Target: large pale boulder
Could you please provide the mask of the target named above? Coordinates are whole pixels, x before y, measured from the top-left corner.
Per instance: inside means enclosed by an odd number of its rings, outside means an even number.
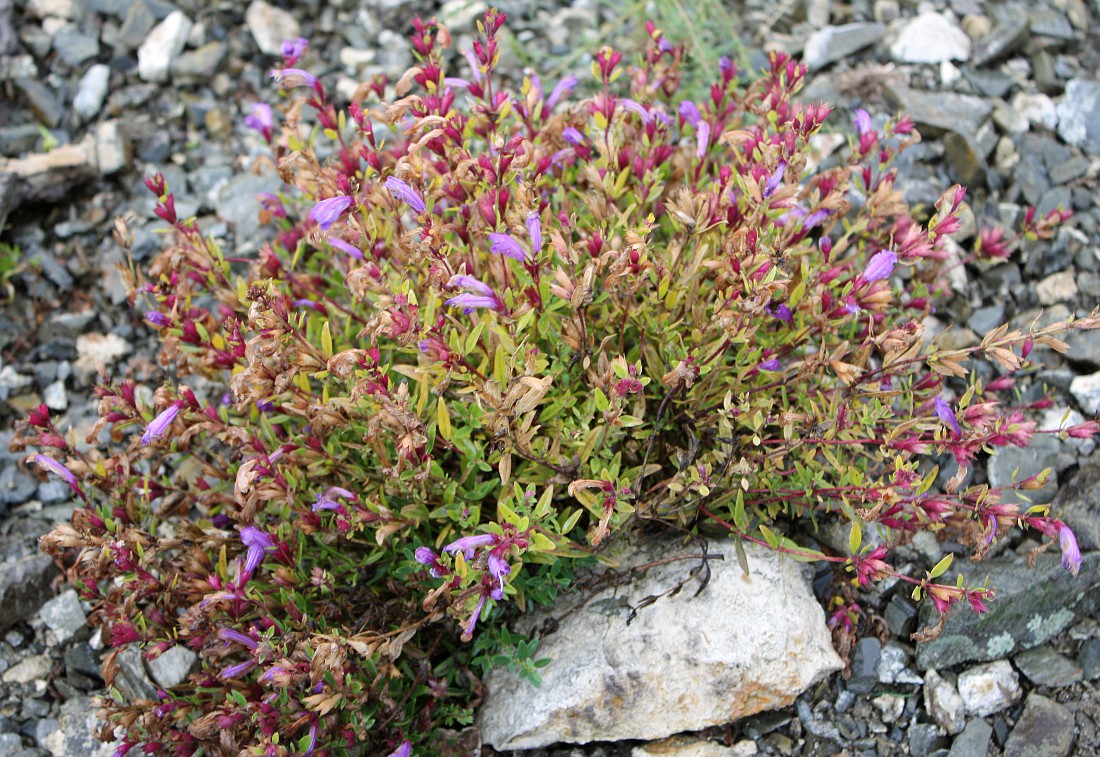
[[[639,549],[629,548],[617,558],[623,567],[657,563],[626,584],[602,589],[575,612],[566,613],[580,598],[577,593],[564,595],[550,614],[559,621],[555,631],[541,637],[537,656],[554,660],[542,670],[543,682],[539,689],[506,671],[494,670],[487,678],[489,697],[479,716],[483,740],[499,750],[535,748],[560,742],[581,743],[635,739],[648,740],[725,723],[791,704],[800,693],[843,665],[831,645],[823,611],[812,595],[804,565],[746,544],[750,573],[747,577],[740,568],[731,541],[708,544],[709,581],[696,597],[704,570],[689,578],[689,573],[701,565],[700,557],[677,561],[676,556],[701,555],[699,545],[662,541]],[[540,627],[547,614],[537,614],[522,625],[523,630]],[[675,595],[651,600],[689,579]]]

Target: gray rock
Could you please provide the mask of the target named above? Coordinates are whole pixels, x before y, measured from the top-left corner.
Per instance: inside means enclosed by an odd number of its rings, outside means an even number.
[[[1062,13],[1050,7],[1041,6],[1029,10],[1029,29],[1031,34],[1056,38],[1056,39],[1071,40],[1075,38],[1075,32],[1068,18]]]
[[[987,123],[994,107],[986,100],[968,95],[914,90],[907,87],[889,87],[886,93],[893,105],[911,116],[919,129],[930,136],[946,133],[944,147],[948,154],[948,168],[954,172],[956,180],[972,180],[984,170],[984,162],[996,144],[995,135]],[[992,139],[985,139],[987,133]]]
[[[100,727],[95,707],[89,698],[81,696],[67,700],[61,707],[57,730],[46,736],[44,745],[54,757],[71,757],[76,754],[82,757],[110,757],[114,752],[116,745],[99,741],[95,735]]]
[[[1081,667],[1048,646],[1042,646],[1017,655],[1012,659],[1016,666],[1026,678],[1036,685],[1058,688],[1071,685],[1081,680],[1084,672]]]
[[[257,45],[262,53],[273,56],[280,55],[282,41],[300,36],[300,27],[297,18],[289,12],[261,0],[254,0],[249,6],[245,15],[245,21]]]
[[[851,691],[857,694],[866,694],[872,690],[878,681],[879,675],[877,670],[881,651],[881,643],[876,637],[866,636],[858,641],[853,655],[851,659],[851,676],[845,686]]]
[[[61,60],[71,68],[76,68],[99,54],[99,41],[97,37],[83,33],[73,28],[64,28],[56,33],[53,38],[53,49]]]
[[[1090,681],[1094,680],[1100,676],[1100,639],[1092,639],[1084,644],[1078,656],[1078,661],[1083,671],[1083,678]]]
[[[187,680],[198,658],[196,654],[182,645],[175,645],[163,654],[148,663],[149,672],[155,682],[163,689],[169,689]]]
[[[928,723],[912,723],[908,729],[908,738],[909,752],[912,757],[924,757],[946,745],[946,740],[942,735],[942,731],[936,724]]]
[[[881,652],[876,668],[877,679],[880,683],[889,684],[912,684],[919,685],[923,683],[923,679],[907,667],[912,654],[895,641],[891,640],[882,647]]]
[[[1028,697],[1023,711],[1005,745],[1003,757],[1033,757],[1037,755],[1044,757],[1065,757],[1070,754],[1074,740],[1074,713],[1063,705],[1039,694],[1032,692]]]
[[[1004,303],[996,303],[975,310],[971,315],[967,323],[968,327],[977,334],[982,337],[1004,322],[1005,308]]]
[[[49,658],[44,655],[31,655],[24,658],[3,673],[2,679],[5,683],[28,684],[43,680],[48,676],[51,666]]]
[[[149,678],[144,666],[141,651],[133,645],[129,645],[118,654],[115,659],[118,666],[113,684],[125,696],[131,700],[145,699],[154,700],[156,696],[156,687]]]
[[[268,192],[277,184],[277,179],[268,174],[264,175],[241,174],[234,177],[217,188],[215,204],[217,216],[233,225],[239,249],[255,249],[262,243],[259,220],[260,202],[257,198],[261,193]]]
[[[1100,454],[1095,454],[1082,462],[1078,472],[1058,493],[1052,504],[1052,512],[1062,519],[1073,529],[1079,545],[1082,551],[1100,549]]]
[[[998,447],[989,460],[987,469],[990,485],[996,487],[1008,486],[1014,482],[1018,482],[1035,475],[1048,468],[1052,470],[1045,484],[1039,489],[1026,492],[1029,499],[1034,502],[1050,502],[1058,491],[1056,465],[1061,443],[1058,438],[1047,434],[1036,434],[1031,439],[1028,447]],[[1010,489],[1002,489],[1001,502],[1020,503],[1026,502],[1018,493]]]
[[[1100,372],[1076,377],[1072,380],[1070,390],[1084,412],[1090,415],[1095,415],[1100,412]]]
[[[0,754],[16,755],[23,749],[22,740],[18,734],[12,733],[0,733]]]
[[[225,42],[213,41],[195,50],[183,54],[173,61],[170,70],[172,78],[175,83],[186,82],[198,82],[207,80],[215,74],[225,58],[229,46]]]
[[[1031,125],[1053,131],[1056,127],[1058,122],[1057,107],[1054,102],[1048,95],[1040,93],[1029,94],[1021,92],[1014,97],[1012,102],[1013,106]]]
[[[880,23],[853,23],[840,26],[827,26],[815,32],[807,39],[803,52],[803,61],[812,69],[818,69],[849,56],[876,43],[886,35],[887,29],[885,25]]]
[[[38,484],[31,476],[12,465],[9,465],[0,470],[0,513],[6,513],[9,506],[22,504],[34,496]]]
[[[896,595],[888,603],[884,613],[884,618],[891,633],[897,638],[907,638],[915,629],[917,614],[917,608],[911,601],[903,597]]]
[[[73,101],[73,109],[82,120],[89,121],[95,117],[99,112],[107,94],[110,75],[110,67],[104,64],[93,64],[80,79]]]
[[[968,722],[965,728],[952,744],[948,757],[982,757],[986,755],[993,731],[992,727],[983,720],[976,718]]]
[[[953,20],[939,13],[930,11],[922,13],[905,23],[895,41],[890,48],[891,57],[896,61],[903,63],[941,63],[949,61],[967,61],[971,51],[971,42],[969,37]]]
[[[75,672],[88,676],[101,677],[100,664],[88,643],[76,643],[65,649],[64,660],[67,672]]]
[[[1080,147],[1090,154],[1100,154],[1100,82],[1079,78],[1068,81],[1065,94],[1057,106],[1058,124],[1058,135],[1068,144]]]
[[[23,96],[27,104],[37,119],[50,128],[58,126],[64,116],[64,108],[52,90],[45,84],[35,79],[15,79],[15,86]]]
[[[1019,685],[1017,673],[1007,660],[998,660],[993,662],[973,667],[960,674],[957,683],[957,688],[968,713],[984,717],[997,713],[1018,701],[1022,693]]]
[[[483,740],[500,750],[532,748],[557,742],[586,743],[593,740],[652,739],[687,730],[695,730],[790,704],[802,690],[842,665],[831,646],[822,611],[798,565],[767,550],[746,545],[751,575],[743,576],[730,542],[713,542],[707,552],[725,559],[709,561],[710,581],[696,598],[692,587],[632,612],[648,597],[663,593],[683,580],[693,564],[677,561],[654,567],[628,585],[599,593],[578,612],[562,617],[554,633],[541,637],[538,654],[552,659],[537,690],[503,669],[493,670],[486,679],[489,696],[479,715]],[[625,567],[695,550],[654,542],[643,549],[626,549],[620,561]],[[737,613],[717,612],[716,607],[739,607]],[[545,617],[539,616],[528,621],[536,628]]]
[[[29,0],[26,4],[26,12],[33,17],[40,19],[45,19],[50,17],[72,21],[80,21],[84,15],[84,4],[79,0]]]
[[[950,682],[940,676],[936,670],[929,670],[925,675],[923,693],[925,709],[929,716],[949,735],[954,735],[962,731],[966,723],[965,712],[965,706],[955,686]]]
[[[919,669],[944,668],[961,662],[995,660],[1019,650],[1029,649],[1048,641],[1074,621],[1078,614],[1091,614],[1100,604],[1100,571],[1092,555],[1086,555],[1079,575],[1075,577],[1061,567],[1060,555],[1048,553],[1036,556],[1033,568],[1028,569],[1025,557],[1006,555],[972,564],[955,564],[969,585],[981,585],[987,576],[997,595],[988,612],[980,615],[963,607],[952,612],[940,637],[932,641],[917,643],[917,664]],[[921,608],[922,626],[934,625],[937,615],[929,602]]]
[[[0,615],[0,630],[4,630],[17,623],[31,618],[50,597],[50,586],[52,579],[59,573],[52,559],[45,555],[37,554],[11,562],[3,563],[0,567],[0,607],[4,608]]]
[[[1060,431],[1085,423],[1085,418],[1078,411],[1062,406],[1056,406],[1044,410],[1039,420],[1038,430],[1047,431],[1053,430]],[[1090,455],[1096,449],[1096,442],[1091,438],[1075,438],[1069,437],[1064,443],[1075,449],[1082,455]],[[1066,487],[1062,487],[1058,490],[1060,496]]]
[[[95,145],[97,164],[100,173],[106,176],[118,173],[129,165],[129,147],[123,136],[118,121],[113,119],[97,123],[95,127]]]
[[[1022,47],[1027,40],[1029,31],[1029,19],[1026,10],[1009,6],[999,6],[1001,17],[993,30],[975,44],[972,53],[972,63],[977,66],[983,66],[1008,55]]]
[[[117,44],[125,50],[134,50],[139,48],[156,23],[157,19],[146,0],[135,0],[130,5],[117,37]]]
[[[64,381],[57,380],[48,385],[43,391],[42,400],[50,409],[60,411],[67,409],[68,405],[68,399]]]
[[[76,591],[72,589],[68,589],[46,603],[39,612],[39,617],[54,633],[60,643],[64,643],[87,629],[87,624],[85,614]]]
[[[192,21],[180,11],[174,11],[150,32],[138,50],[138,73],[143,80],[151,82],[163,82],[167,80],[172,61],[182,52],[192,27]]]
[[[1052,167],[1049,172],[1049,178],[1053,184],[1064,184],[1084,176],[1089,170],[1089,161],[1082,157],[1073,157]]]

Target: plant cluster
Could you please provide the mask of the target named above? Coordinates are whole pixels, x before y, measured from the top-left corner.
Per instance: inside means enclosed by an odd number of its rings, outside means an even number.
[[[907,207],[896,187],[895,157],[920,137],[904,117],[877,128],[862,110],[843,157],[811,166],[811,143],[831,112],[826,105],[795,104],[806,68],[778,52],[759,76],[748,77],[723,58],[704,102],[678,99],[683,50],[650,24],[649,43],[634,67],[609,47],[594,55],[589,85],[568,76],[550,89],[531,74],[517,93],[503,89],[497,65],[504,15],[490,10],[455,76],[446,70],[449,33],[437,22],[414,22],[415,65],[391,89],[383,79],[367,82],[343,108],[299,62],[306,40],[287,41],[276,77],[286,96],[278,106],[258,103],[247,121],[271,147],[283,185],[265,197],[263,216],[277,231],[255,260],[234,258],[178,213],[161,175],[147,179],[172,242],[145,273],[133,271],[133,299],[162,340],[161,360],[177,378],[153,391],[104,376],[96,389],[101,418],[84,446],[58,429],[44,406],[31,413],[16,443],[40,449],[31,460],[69,483],[80,503],[70,523],[43,538],[44,549],[62,559],[108,644],[106,713],[128,747],[164,754],[440,754],[439,732],[468,724],[486,667],[509,663],[537,682],[537,645],[502,628],[502,610],[549,602],[570,582],[576,559],[590,559],[617,533],[638,522],[760,543],[800,560],[830,561],[859,586],[896,576],[945,615],[957,603],[983,611],[993,589],[939,581],[951,556],[921,577],[898,574],[890,550],[919,530],[952,532],[978,557],[1015,526],[1035,529],[1059,544],[1069,570],[1081,562],[1072,533],[1040,504],[1022,509],[987,485],[962,486],[966,468],[990,448],[1025,444],[1037,430],[1011,392],[1036,346],[1065,349],[1057,333],[1100,325],[1096,316],[1022,332],[999,327],[971,349],[947,349],[921,332],[942,285],[945,239],[958,229],[964,189],[952,186],[924,219]],[[118,652],[132,645],[152,660],[178,644],[199,656],[190,679],[149,701],[129,698],[115,685]],[[793,524],[850,523],[848,554],[793,540]],[[1024,219],[1021,241],[1050,234],[1058,213]],[[960,472],[942,488],[929,461],[950,455]],[[1012,254],[1003,236],[985,233],[976,256]],[[1098,431],[1091,420],[1061,433],[1083,438]],[[1006,487],[1024,492],[1041,486],[1041,474]]]

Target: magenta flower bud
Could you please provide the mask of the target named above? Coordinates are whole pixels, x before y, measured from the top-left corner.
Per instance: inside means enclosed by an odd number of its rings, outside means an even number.
[[[1062,523],[1059,533],[1059,545],[1062,552],[1062,566],[1076,576],[1079,572],[1082,560],[1081,555],[1077,541],[1071,529],[1066,525]]]
[[[527,258],[526,253],[520,245],[508,233],[490,233],[489,236],[491,242],[490,251],[495,254],[502,255],[512,258],[521,262],[526,262]]]
[[[247,526],[241,529],[241,541],[248,548],[245,561],[244,572],[249,575],[256,569],[263,559],[266,553],[274,550],[275,546],[271,536],[252,526]]]
[[[546,99],[545,104],[547,112],[551,109],[565,96],[572,93],[578,82],[577,76],[568,75],[558,82],[558,83],[552,91],[550,96]]]
[[[358,260],[364,260],[364,253],[359,248],[344,240],[337,238],[330,238],[327,240],[329,245],[341,251]]]
[[[952,429],[956,438],[961,436],[961,430],[954,412],[942,395],[937,395],[934,401],[934,406],[936,414],[941,421]]]
[[[543,242],[541,219],[536,211],[530,211],[527,216],[526,221],[526,225],[533,252],[536,254],[541,250]]]
[[[348,196],[339,196],[319,201],[309,212],[309,217],[316,222],[322,230],[328,230],[353,203],[353,199]]]
[[[61,477],[74,490],[79,491],[78,477],[63,464],[47,455],[41,454],[35,454],[29,460]]]
[[[768,198],[775,192],[783,181],[787,164],[785,160],[781,160],[773,173],[766,181],[763,191],[763,197]]]
[[[573,127],[568,127],[562,130],[562,137],[569,145],[576,146],[583,144],[585,141],[585,137],[580,131]]]
[[[888,250],[882,250],[871,257],[864,271],[859,278],[864,283],[870,283],[886,279],[890,276],[898,259],[895,252]]]
[[[395,198],[405,203],[417,213],[423,213],[426,208],[425,202],[419,194],[409,185],[405,182],[393,176],[386,179],[384,185]]]
[[[394,751],[387,757],[411,757],[411,741],[406,740]]]
[[[317,78],[308,72],[304,70],[296,68],[273,69],[268,75],[277,83],[288,89],[304,86],[316,89],[318,84]]]
[[[181,402],[175,402],[155,417],[146,428],[141,438],[141,444],[145,446],[161,438],[170,428],[179,413],[181,406]]]
[[[861,137],[865,134],[871,131],[872,127],[871,117],[866,110],[860,108],[855,111],[854,118],[854,124],[857,131],[857,135]]]
[[[702,120],[702,116],[698,108],[695,103],[689,100],[683,100],[679,106],[679,115],[685,122],[697,129]]]
[[[273,127],[272,108],[268,103],[258,102],[252,105],[251,114],[242,119],[245,126],[259,132],[267,142],[270,142],[273,136]]]

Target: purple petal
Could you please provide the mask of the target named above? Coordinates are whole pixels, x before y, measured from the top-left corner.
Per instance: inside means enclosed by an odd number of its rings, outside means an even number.
[[[250,660],[225,668],[221,672],[220,677],[225,680],[237,678],[250,670],[256,666],[255,660]]]
[[[392,176],[386,179],[384,185],[395,198],[406,203],[417,213],[423,213],[426,208],[425,202],[420,195],[410,185],[396,177]]]
[[[876,282],[888,278],[891,274],[898,259],[895,252],[888,250],[882,250],[871,257],[866,268],[860,278],[866,283]]]
[[[679,115],[685,122],[697,129],[702,120],[702,116],[698,108],[695,103],[689,100],[683,100],[679,106]]]
[[[581,145],[586,141],[584,136],[580,131],[573,127],[568,127],[562,130],[562,138],[569,144],[575,146]]]
[[[49,456],[44,454],[37,454],[29,458],[38,465],[54,473],[63,479],[71,487],[75,489],[78,484],[77,476],[63,464]]]
[[[164,314],[158,311],[148,311],[145,315],[145,320],[154,325],[161,326],[166,326],[170,325],[170,319]]]
[[[309,217],[317,223],[322,230],[328,230],[353,203],[352,197],[346,196],[339,196],[320,201],[309,211]]]
[[[859,136],[871,131],[872,127],[871,119],[867,111],[861,108],[855,111],[854,120],[855,127]]]
[[[526,262],[527,257],[525,252],[521,246],[508,234],[504,233],[491,233],[489,236],[491,242],[490,251],[495,254],[504,255],[522,262]]]
[[[501,557],[493,552],[489,554],[487,561],[487,567],[490,574],[499,579],[509,574],[511,569],[509,564]]]
[[[642,120],[644,124],[648,125],[652,122],[654,117],[646,107],[634,100],[627,98],[621,98],[619,101],[623,108],[638,115]]]
[[[465,274],[456,274],[448,281],[448,287],[458,287],[472,291],[485,296],[496,296],[492,288],[473,277]]]
[[[273,124],[272,115],[272,108],[268,103],[258,102],[253,104],[250,115],[245,117],[243,120],[244,125],[257,131],[263,132],[267,129],[271,128]]]
[[[560,101],[562,97],[572,92],[578,82],[577,76],[569,75],[561,80],[555,87],[550,96],[545,103],[547,110],[551,109]]]
[[[778,359],[772,358],[759,363],[759,369],[762,371],[777,371],[781,369],[781,365]]]
[[[457,89],[468,89],[470,85],[469,81],[460,77],[444,77],[444,85],[450,87]]]
[[[317,80],[315,76],[304,70],[296,68],[284,68],[270,71],[270,77],[285,88],[293,88],[301,86],[305,86],[315,88],[317,84]]]
[[[785,160],[781,160],[778,165],[776,171],[768,178],[763,191],[763,197],[768,198],[773,194],[783,181],[787,164]]]
[[[710,125],[706,122],[701,122],[697,128],[696,137],[697,143],[696,156],[701,159],[704,156],[709,145],[710,137]]]
[[[1059,543],[1062,554],[1062,566],[1076,576],[1079,572],[1082,560],[1080,550],[1075,536],[1070,528],[1063,523],[1059,532]]]
[[[500,304],[495,297],[490,297],[468,293],[463,293],[445,301],[446,305],[457,307],[462,307],[467,314],[478,308],[485,308],[498,311],[500,310]]]
[[[937,395],[934,401],[934,406],[936,414],[941,421],[952,429],[956,437],[961,436],[961,430],[955,415],[950,406],[941,395]]]
[[[406,740],[394,751],[387,757],[411,757],[411,741]]]
[[[257,646],[257,642],[245,634],[233,629],[226,629],[224,628],[219,630],[217,635],[222,639],[227,641],[232,640],[250,649],[255,649]]]
[[[479,547],[493,544],[497,541],[497,536],[493,534],[479,534],[462,537],[444,547],[443,552],[467,551]]]
[[[298,37],[292,40],[288,39],[283,41],[281,45],[280,52],[283,58],[298,60],[304,54],[309,44],[308,40],[302,37]]]
[[[424,565],[432,565],[438,560],[436,553],[429,547],[424,546],[416,549],[414,555],[417,562]]]
[[[536,254],[541,250],[543,242],[541,219],[536,211],[532,211],[527,214],[526,225],[533,250]]]
[[[180,403],[176,402],[163,411],[152,420],[147,427],[141,438],[141,443],[143,446],[149,444],[163,436],[171,426],[180,411]]]
[[[364,260],[364,253],[356,246],[342,239],[336,238],[329,238],[327,241],[329,245],[341,251],[358,260]]]

